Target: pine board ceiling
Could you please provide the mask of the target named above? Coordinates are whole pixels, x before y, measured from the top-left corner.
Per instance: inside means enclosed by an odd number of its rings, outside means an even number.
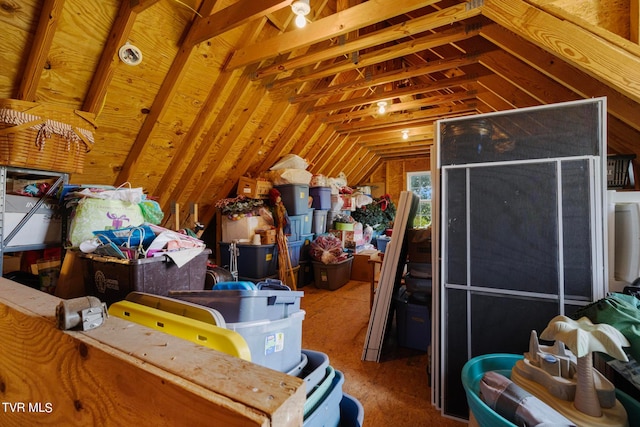
[[[176,201],[186,210],[191,203],[199,204],[201,221],[209,221],[215,213],[214,201],[232,194],[239,176],[258,176],[286,153],[295,153],[311,162],[310,172],[334,176],[344,171],[350,184],[364,183],[376,169],[390,160],[423,158],[428,166],[436,119],[447,118],[601,96],[607,96],[609,152],[635,153],[640,129],[640,48],[637,43],[637,1],[489,0],[480,1],[432,0],[311,0],[312,11],[305,29],[294,28],[290,0],[136,0],[0,0],[0,97],[57,104],[97,115],[96,143],[88,155],[83,175],[72,175],[71,182],[119,185],[127,181],[158,197],[166,213]],[[144,58],[139,66],[129,66],[119,60],[118,51],[127,42],[139,48]],[[380,116],[376,111],[379,100],[388,102],[387,113]],[[409,130],[409,139],[402,140],[401,130]]]

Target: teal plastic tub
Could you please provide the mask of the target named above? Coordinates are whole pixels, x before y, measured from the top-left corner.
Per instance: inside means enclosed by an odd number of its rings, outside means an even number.
[[[523,358],[523,355],[505,354],[496,353],[479,356],[472,358],[464,365],[461,373],[462,381],[466,394],[468,405],[477,422],[480,427],[518,427],[495,412],[481,400],[479,393],[480,381],[485,373],[491,371],[495,371],[510,379],[512,367],[517,361]],[[640,420],[640,403],[625,393],[616,389],[616,396],[620,402],[626,409],[629,420]]]

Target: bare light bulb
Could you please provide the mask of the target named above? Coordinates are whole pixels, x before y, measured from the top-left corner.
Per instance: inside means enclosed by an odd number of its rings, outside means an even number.
[[[378,107],[378,112],[379,114],[383,114],[386,112],[386,108],[387,104],[385,101],[381,101],[377,103]]]
[[[303,28],[306,24],[306,16],[310,13],[311,9],[310,7],[309,0],[296,0],[291,4],[291,8],[293,12],[296,16],[295,23],[298,28]]]
[[[295,23],[298,28],[304,28],[306,25],[306,18],[304,15],[300,14],[298,15],[297,15],[295,19]]]
[[[407,140],[409,136],[409,131],[407,130],[403,130],[402,132],[402,136],[403,140]]]

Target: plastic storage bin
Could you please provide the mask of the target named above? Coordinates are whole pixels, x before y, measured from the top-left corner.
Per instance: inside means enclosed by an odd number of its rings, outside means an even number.
[[[389,242],[390,242],[390,238],[386,236],[381,236],[376,238],[376,246],[379,251],[383,253],[386,251],[386,248]]]
[[[350,257],[339,263],[331,264],[327,264],[317,261],[312,261],[314,273],[314,282],[316,287],[323,289],[335,290],[345,285],[350,280],[352,260],[354,259]]]
[[[340,427],[362,427],[364,420],[364,409],[361,403],[354,397],[344,392],[340,405]]]
[[[321,210],[315,209],[313,212],[313,216],[312,231],[317,235],[324,234],[327,230],[327,222],[328,210]]]
[[[139,259],[135,260],[125,260],[113,257],[84,254],[79,255],[81,262],[86,294],[96,296],[108,305],[117,301],[124,300],[129,292],[136,291],[165,296],[172,290],[203,290],[205,283],[207,258],[211,253],[210,249],[206,249],[180,268],[171,259],[165,256]]]
[[[314,273],[313,268],[312,261],[301,261],[299,267],[298,274],[297,287],[300,288],[314,283]]]
[[[344,376],[341,371],[335,370],[335,374],[327,392],[324,397],[319,403],[318,406],[313,409],[308,416],[304,417],[303,427],[319,427],[340,426],[340,405],[343,395],[342,388],[344,381]]]
[[[288,237],[288,241],[297,241],[301,240],[303,234],[303,226],[305,218],[305,215],[289,215],[290,230],[290,234]]]
[[[303,244],[304,246],[304,240],[300,240],[296,241],[288,241],[287,245],[292,268],[293,267],[297,267],[299,265]]]
[[[274,187],[280,192],[282,201],[289,215],[299,215],[306,214],[309,209],[309,186],[302,184],[285,184],[283,185],[279,185]]]
[[[199,291],[172,291],[168,295],[174,298],[212,308],[221,313],[226,322],[243,322],[267,319],[276,320],[286,318],[300,311],[300,300],[304,295],[303,291],[280,290],[203,290]]]
[[[409,295],[402,286],[399,293],[395,298],[396,318],[396,323],[398,338],[398,344],[401,346],[423,351],[427,351],[429,345],[431,340],[431,323],[429,313],[429,308],[427,305],[411,303],[409,299]]]
[[[301,215],[303,216],[301,228],[301,239],[303,235],[307,235],[312,233],[313,214],[315,210],[314,208],[310,208],[307,213]]]
[[[237,262],[238,274],[240,276],[250,278],[263,278],[276,274],[278,264],[277,261],[277,247],[275,244],[263,245],[237,244],[238,254]],[[231,255],[229,251],[230,243],[220,242],[220,258],[222,266],[229,266]]]
[[[331,187],[311,187],[309,190],[309,194],[312,198],[312,207],[315,209],[327,210],[331,209]]]
[[[300,255],[299,257],[300,261],[307,261],[311,260],[310,251],[310,245],[311,243],[314,239],[314,235],[315,234],[312,233],[303,235],[301,239],[303,243],[300,249]]]
[[[322,352],[305,349],[302,349],[302,353],[306,355],[307,359],[307,363],[305,366],[297,376],[305,380],[307,393],[308,394],[321,382],[326,375],[327,368],[329,367],[329,359],[328,355]]]
[[[250,348],[252,362],[281,372],[289,372],[297,366],[301,360],[302,322],[305,316],[305,310],[299,310],[288,317],[278,320],[269,320],[265,319],[254,321],[231,323],[227,322],[226,327],[242,335]]]

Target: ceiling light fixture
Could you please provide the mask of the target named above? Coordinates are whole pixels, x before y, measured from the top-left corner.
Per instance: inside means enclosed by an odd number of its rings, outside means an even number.
[[[378,113],[380,114],[384,114],[386,111],[387,102],[385,101],[380,101],[377,103],[378,107]]]
[[[293,12],[296,16],[295,23],[298,28],[303,28],[306,24],[306,17],[311,11],[310,7],[309,0],[296,0],[291,4],[291,8]]]
[[[409,137],[409,131],[407,130],[403,130],[402,132],[402,136],[403,140],[407,140]]]

